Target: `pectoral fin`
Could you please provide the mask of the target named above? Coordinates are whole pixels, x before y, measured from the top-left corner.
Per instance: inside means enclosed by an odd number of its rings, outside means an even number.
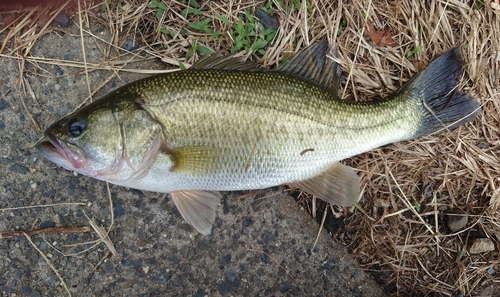
[[[206,172],[215,164],[219,163],[221,156],[220,151],[214,148],[202,146],[186,146],[173,149],[165,149],[162,153],[168,155],[174,164],[173,165],[172,170],[185,172],[196,173]]]
[[[312,195],[334,205],[345,206],[350,206],[358,201],[360,192],[360,181],[353,169],[337,162],[326,170],[315,177],[302,181],[292,182],[290,186],[299,188]]]
[[[211,233],[212,226],[215,220],[216,212],[218,205],[219,205],[221,196],[219,192],[215,191],[191,190],[189,191],[179,191],[171,192],[170,195],[174,203],[185,220],[190,224],[199,232],[205,235],[207,235]]]

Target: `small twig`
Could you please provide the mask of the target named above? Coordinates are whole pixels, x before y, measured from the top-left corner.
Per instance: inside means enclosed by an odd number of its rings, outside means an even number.
[[[311,250],[313,250],[315,247],[319,239],[319,237],[323,228],[326,219],[328,208],[327,206],[324,211],[322,221],[318,231],[317,234],[316,238],[314,242]]]
[[[25,206],[21,207],[5,208],[0,208],[0,211],[4,211],[17,210],[25,209],[49,207],[67,205],[86,205],[86,203],[81,203],[76,202],[72,203],[60,203],[41,205]]]
[[[0,238],[7,238],[18,237],[23,236],[27,234],[29,235],[50,234],[64,234],[79,233],[83,233],[91,231],[90,227],[85,226],[73,227],[64,227],[55,227],[36,229],[29,230],[23,231],[10,231],[0,232]]]
[[[437,235],[437,230],[433,231],[429,224],[425,222],[425,221],[410,203],[407,198],[406,195],[397,182],[397,181],[391,171],[389,171],[389,173],[394,182],[395,182],[398,189],[401,193],[404,198],[400,200],[405,204],[405,206],[413,212],[419,219],[419,220],[434,237],[438,241],[440,240],[434,235]]]
[[[2,53],[6,46],[8,41],[16,34],[22,30],[26,25],[30,23],[30,18],[32,15],[34,13],[40,8],[36,6],[24,17],[24,19],[19,22],[16,26],[11,29],[5,38],[1,48],[0,49],[0,54]],[[10,23],[13,24],[14,22]]]
[[[54,272],[60,280],[63,286],[67,292],[70,297],[71,297],[71,293],[68,288],[64,280],[60,274],[49,260],[45,254],[38,248],[29,235],[25,233],[24,235],[26,238],[39,253],[45,260],[49,266]]]
[[[19,90],[19,94],[21,101],[23,107],[25,111],[35,127],[36,131],[39,132],[42,130],[31,114],[28,109],[25,103],[24,96],[21,90]],[[21,63],[20,68],[20,79],[19,83],[24,86],[26,82],[24,76],[23,78],[24,66],[25,61],[23,57],[20,62]]]
[[[86,81],[87,79],[87,85],[90,96],[90,100],[92,103],[92,92],[90,84],[90,81],[87,69],[86,53],[84,40],[83,35],[83,26],[82,21],[81,6],[80,1],[77,1],[78,5],[79,26],[80,34],[80,38],[83,56],[83,63],[85,71]]]
[[[87,218],[89,223],[96,233],[97,233],[101,240],[107,247],[112,254],[116,257],[119,262],[121,260],[120,259],[112,242],[110,238],[108,233],[103,227],[99,226],[85,214]]]
[[[31,49],[36,43],[37,40],[43,35],[45,30],[52,22],[57,16],[70,2],[69,0],[68,0],[55,11],[50,18],[40,30],[36,36],[30,43],[26,48],[24,53],[24,57],[28,56],[29,53]]]
[[[111,221],[110,225],[107,232],[109,233],[110,232],[112,227],[114,223],[114,217],[113,204],[112,197],[110,189],[109,184],[110,183],[106,182],[107,191],[109,202],[110,217]]]

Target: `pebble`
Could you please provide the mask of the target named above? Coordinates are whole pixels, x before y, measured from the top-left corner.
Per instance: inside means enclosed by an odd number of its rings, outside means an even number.
[[[364,275],[361,270],[356,270],[352,273],[351,277],[354,281],[359,282],[363,279]]]
[[[55,84],[54,88],[55,88],[56,91],[59,91],[61,89],[61,85],[59,84]]]
[[[9,103],[3,99],[0,99],[0,111],[3,110],[4,110],[11,107]]]
[[[7,200],[11,200],[15,198],[14,194],[9,190],[6,191],[6,196]]]
[[[55,76],[62,76],[64,74],[61,68],[57,65],[55,65],[54,68],[54,72],[53,72]]]
[[[240,286],[241,281],[240,281],[239,277],[235,276],[232,280],[227,279],[221,282],[218,287],[219,288],[219,292],[221,295],[225,295],[237,291]]]
[[[325,270],[327,273],[331,273],[336,267],[336,261],[333,259],[329,259],[328,262],[324,263],[323,265],[319,267],[319,271]]]
[[[229,268],[230,269],[226,269],[225,274],[226,278],[230,280],[235,280],[237,277],[233,269]]]
[[[2,121],[0,121],[0,130],[4,130],[5,128],[5,123]]]
[[[272,261],[270,257],[265,253],[261,253],[263,254],[260,254],[260,257],[262,261],[263,262],[267,264],[273,263],[272,262]]]
[[[18,173],[23,175],[29,173],[29,170],[27,168],[16,163],[12,165],[11,165],[9,169],[12,172]]]
[[[232,255],[230,254],[228,254],[226,255],[221,258],[220,257],[219,264],[224,265],[226,265],[230,263],[232,258]]]
[[[51,228],[52,228],[56,226],[56,223],[53,221],[45,221],[40,224],[40,229]]]
[[[113,208],[114,217],[117,218],[125,215],[125,211],[126,212],[124,207],[122,206],[117,206]]]
[[[495,273],[495,271],[493,267],[489,267],[487,271],[488,274],[491,275]]]
[[[390,201],[386,199],[385,199],[378,198],[374,199],[374,205],[375,207],[388,208],[390,207]]]
[[[469,250],[469,253],[474,254],[476,254],[495,250],[495,246],[493,242],[488,238],[477,238],[472,241],[472,242],[471,246]]]
[[[32,291],[32,289],[28,286],[24,286],[26,287],[23,287],[21,292],[22,292],[23,295],[27,295],[31,293]]]
[[[203,289],[198,289],[198,290],[193,297],[201,297],[208,296]]]
[[[156,281],[160,283],[165,283],[172,278],[173,273],[171,272],[169,272],[166,276],[162,273],[159,273],[156,277]]]
[[[281,286],[280,291],[281,293],[285,293],[291,290],[292,289],[292,285],[288,282],[286,282]]]
[[[174,254],[175,255],[172,255],[168,256],[168,259],[175,264],[179,264],[181,262],[181,258],[178,256]]]
[[[42,241],[41,243],[40,241],[39,248],[42,252],[43,251],[47,248],[47,246],[46,242]]]
[[[36,153],[34,153],[34,154],[30,156],[28,160],[28,164],[33,165],[34,165],[35,162],[39,159],[40,155]]]
[[[56,16],[53,21],[53,24],[56,24],[62,27],[69,27],[71,24],[71,20],[69,16],[65,14],[61,13]]]
[[[124,44],[123,49],[124,49],[128,51],[132,51],[138,48],[139,46],[139,42],[135,40],[129,40]]]
[[[50,276],[49,276],[44,272],[42,271],[40,274],[40,276],[47,284],[52,285],[53,283],[53,281]],[[41,257],[40,259],[42,259]]]
[[[453,208],[448,211],[447,214],[448,221],[447,222],[448,228],[454,233],[460,230],[466,226],[468,222],[468,217],[467,213],[462,210],[458,208]]]

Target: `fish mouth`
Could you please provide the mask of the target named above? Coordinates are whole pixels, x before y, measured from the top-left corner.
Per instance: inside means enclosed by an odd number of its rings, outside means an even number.
[[[44,151],[48,151],[56,153],[59,153],[60,151],[58,147],[60,147],[59,143],[57,139],[53,134],[47,133],[42,141],[38,144],[38,148],[43,150]]]
[[[84,167],[86,163],[86,159],[85,155],[82,150],[71,144],[69,145],[59,140],[54,134],[50,133],[46,133],[45,136],[37,146],[37,148],[42,155],[51,161],[69,170],[76,170],[80,169]]]

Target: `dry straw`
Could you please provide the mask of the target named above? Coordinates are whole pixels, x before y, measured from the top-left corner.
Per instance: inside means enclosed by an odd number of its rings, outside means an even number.
[[[350,1],[285,1],[275,0],[270,7],[281,23],[276,35],[260,61],[263,65],[275,66],[285,57],[318,40],[327,39],[338,46],[338,56],[334,57],[342,66],[344,79],[341,92],[346,100],[363,100],[380,99],[394,91],[432,60],[451,47],[461,46],[466,63],[461,88],[481,101],[483,112],[478,119],[452,131],[440,133],[416,140],[397,143],[362,154],[346,161],[362,176],[363,198],[356,208],[343,210],[345,227],[336,235],[337,240],[347,246],[365,269],[374,272],[387,290],[395,296],[453,296],[459,293],[468,296],[484,294],[484,289],[492,289],[499,281],[500,262],[497,248],[500,241],[500,178],[497,171],[500,166],[500,112],[500,13],[498,1],[419,1],[415,0],[383,1],[360,0]],[[12,11],[7,24],[5,15],[0,33],[5,33],[0,54],[18,59],[20,66],[27,61],[35,65],[46,63],[91,70],[110,69],[109,79],[95,89],[91,89],[91,95],[120,71],[138,71],[126,67],[130,62],[147,59],[161,59],[169,69],[160,71],[142,70],[145,74],[169,71],[181,61],[187,67],[200,57],[199,52],[186,59],[189,48],[196,42],[215,52],[227,53],[234,45],[233,24],[245,18],[244,10],[250,12],[269,3],[265,1],[204,1],[198,8],[201,14],[181,14],[183,10],[191,8],[188,1],[165,1],[167,9],[160,15],[143,0],[104,2],[83,1],[79,8],[64,7],[80,29],[81,36],[93,38],[106,58],[102,63],[71,62],[31,56],[29,50],[39,37],[58,30],[50,26],[37,26],[38,10],[22,9]],[[450,209],[459,209],[468,214],[468,222],[461,230],[451,232],[446,223]],[[397,43],[394,47],[377,45],[366,34],[370,24],[377,30],[384,31]],[[210,18],[209,26],[227,34],[221,39],[214,39],[207,33],[192,28],[187,24]],[[473,254],[469,252],[473,241],[479,237],[488,238],[495,244],[495,250]],[[113,36],[112,40],[102,40],[88,29],[92,22],[107,26]],[[118,49],[128,39],[136,39],[141,46],[129,53]],[[112,249],[106,230],[98,227],[102,237]],[[44,12],[53,18],[58,10],[53,6]],[[215,15],[229,20],[229,25]]]

